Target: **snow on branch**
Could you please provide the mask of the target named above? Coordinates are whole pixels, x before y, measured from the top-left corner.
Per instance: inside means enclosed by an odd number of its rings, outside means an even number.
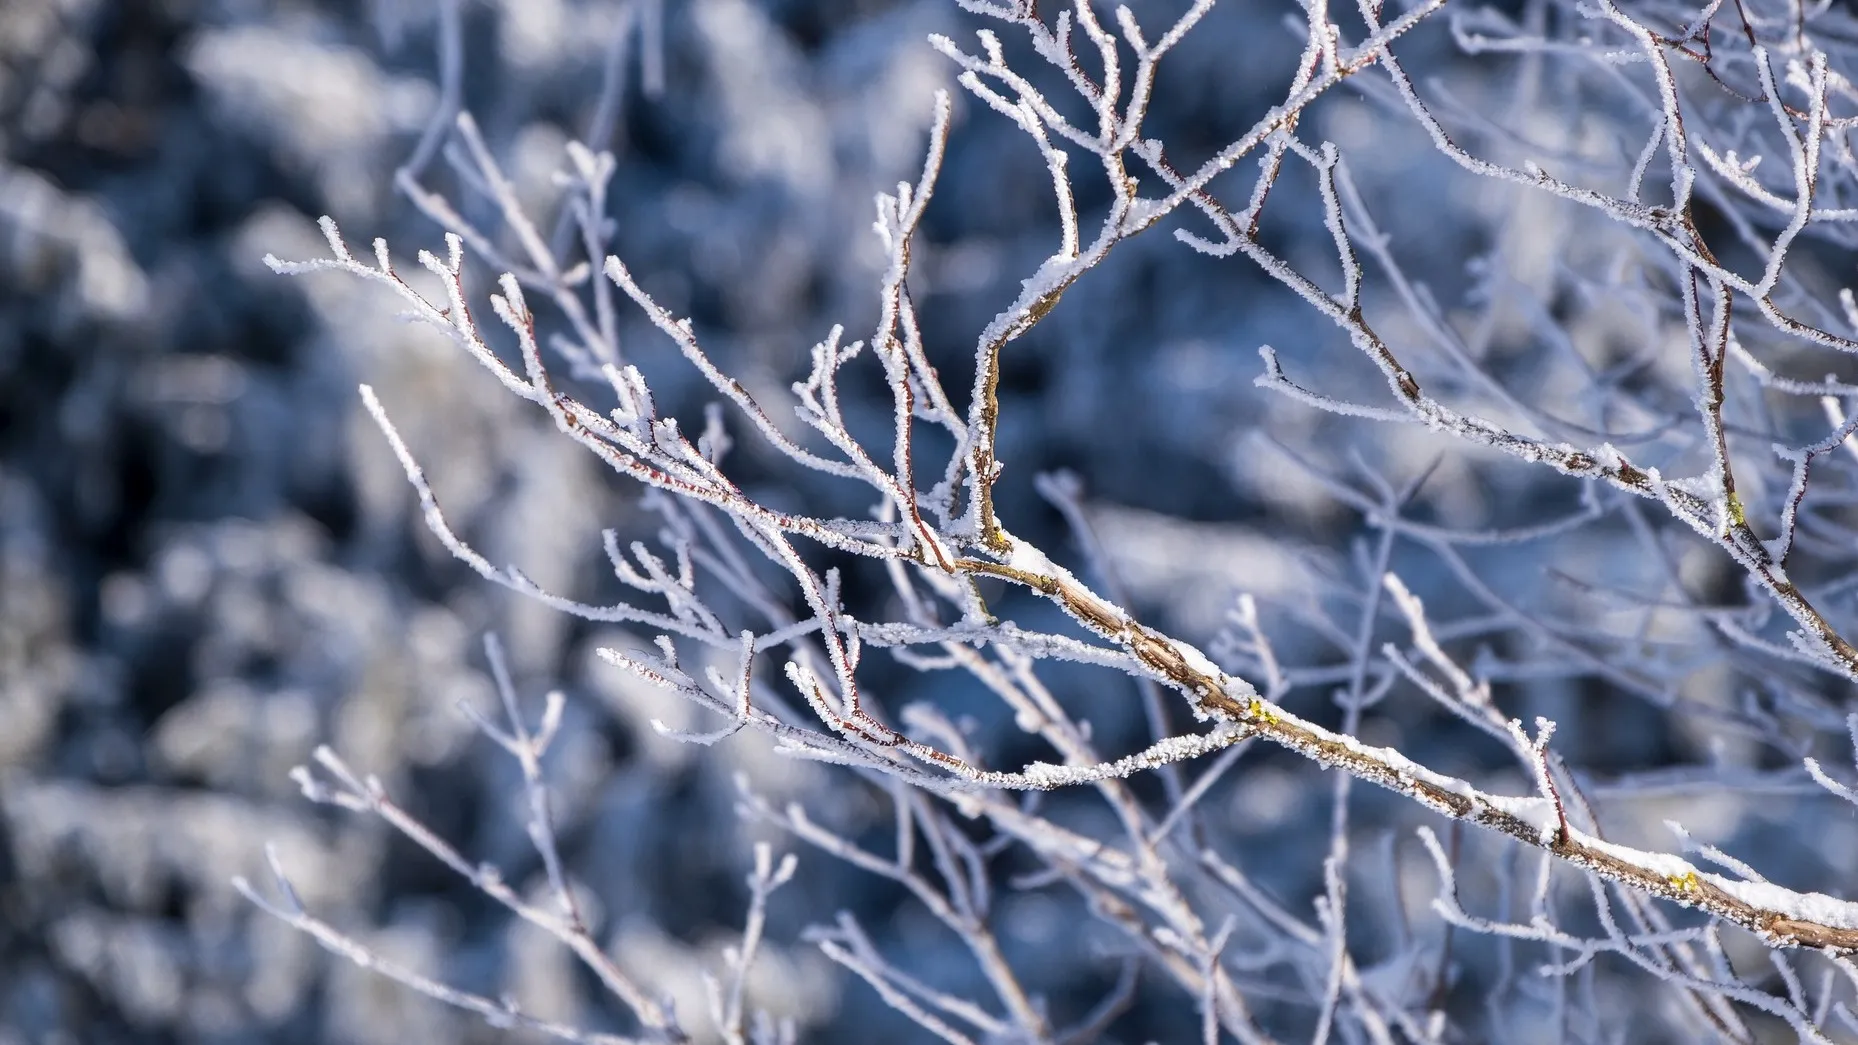
[[[1017,33],[1056,75],[1019,68],[995,28],[977,29],[972,50],[936,35],[960,86],[1029,143],[1048,179],[1058,227],[1009,302],[973,335],[973,381],[963,410],[941,380],[910,285],[916,244],[951,145],[952,102],[937,93],[916,178],[876,197],[877,325],[866,342],[833,325],[811,349],[805,378],[773,391],[733,375],[712,334],[661,304],[607,244],[613,156],[581,144],[567,150],[573,251],[539,231],[471,115],[457,112],[447,157],[504,224],[515,251],[416,180],[435,145],[423,141],[401,189],[446,231],[447,256],[419,255],[442,289],[429,300],[396,275],[384,240],[364,264],[325,217],[328,259],[266,263],[284,275],[333,270],[383,287],[617,477],[643,490],[665,526],[658,546],[606,536],[606,560],[631,601],[595,606],[542,590],[516,567],[491,564],[445,518],[416,454],[371,386],[360,394],[442,546],[483,578],[571,615],[637,630],[639,648],[602,649],[603,662],[717,717],[704,731],[650,721],[659,738],[708,748],[762,736],[781,754],[833,764],[891,796],[898,837],[890,856],[743,786],[742,814],[900,887],[959,941],[993,997],[986,1004],[941,991],[892,962],[851,915],[811,933],[812,944],[927,1032],[947,1042],[1084,1040],[1115,1019],[1116,1004],[1064,1032],[1007,959],[993,923],[995,854],[1017,845],[1040,861],[1026,888],[1062,883],[1118,934],[1130,963],[1158,969],[1197,1002],[1203,1037],[1268,1042],[1240,972],[1288,963],[1312,990],[1317,1036],[1436,1039],[1412,1002],[1384,996],[1349,954],[1349,781],[1370,782],[1450,821],[1478,825],[1545,856],[1535,903],[1547,910],[1549,864],[1585,872],[1608,930],[1602,938],[1469,915],[1457,903],[1454,861],[1429,828],[1421,835],[1446,884],[1436,908],[1458,928],[1563,949],[1560,974],[1612,952],[1673,982],[1775,1014],[1815,1041],[1823,1020],[1729,979],[1659,965],[1667,951],[1707,952],[1716,928],[1669,929],[1648,898],[1697,909],[1781,947],[1858,958],[1858,902],[1774,885],[1720,849],[1684,842],[1730,875],[1605,839],[1583,779],[1551,748],[1556,723],[1537,716],[1533,733],[1500,708],[1506,682],[1590,677],[1775,744],[1793,740],[1782,725],[1837,718],[1811,686],[1858,679],[1847,587],[1796,580],[1790,568],[1853,536],[1851,525],[1815,507],[1856,503],[1847,489],[1808,492],[1855,444],[1836,396],[1858,386],[1781,378],[1771,361],[1802,351],[1858,352],[1793,262],[1821,228],[1849,224],[1848,84],[1827,54],[1748,39],[1713,69],[1708,24],[1671,38],[1636,4],[1568,7],[1606,42],[1536,39],[1491,12],[1452,25],[1466,49],[1603,66],[1595,82],[1624,88],[1642,117],[1614,174],[1621,197],[1516,157],[1491,127],[1447,127],[1458,118],[1410,76],[1395,48],[1444,6],[1360,1],[1353,43],[1320,2],[1302,5],[1298,62],[1275,105],[1197,166],[1177,169],[1165,143],[1147,136],[1158,66],[1214,7],[1200,0],[1157,34],[1119,7],[1112,27],[1085,1],[1048,20],[1033,3],[962,5]],[[1205,647],[1144,622],[1074,481],[1032,478],[1086,551],[1082,577],[1001,519],[1004,359],[1079,282],[1131,239],[1173,218],[1175,237],[1214,260],[1240,257],[1289,290],[1378,373],[1381,404],[1330,394],[1302,376],[1269,347],[1256,385],[1349,424],[1392,422],[1526,472],[1541,468],[1581,482],[1579,505],[1476,531],[1408,512],[1438,463],[1396,481],[1356,454],[1349,476],[1291,455],[1298,470],[1377,534],[1349,583],[1325,576],[1298,608],[1242,596],[1223,641]],[[1559,412],[1495,363],[1514,316],[1555,312],[1474,266],[1471,295],[1491,310],[1476,324],[1444,305],[1375,214],[1386,205],[1336,141],[1305,139],[1345,83],[1389,108],[1451,170],[1617,233],[1638,281],[1564,272],[1569,297],[1620,293],[1643,315],[1645,353],[1602,373],[1568,328],[1527,330],[1592,384],[1589,416]],[[380,819],[518,917],[560,939],[659,1040],[684,1040],[673,1013],[595,944],[558,854],[541,760],[562,721],[559,695],[529,728],[495,643],[486,650],[506,722],[472,721],[522,769],[529,832],[549,879],[552,906],[529,902],[425,828],[327,748],[297,777],[306,797]],[[1196,809],[1262,743],[1339,773],[1325,877],[1310,925],[1267,896],[1208,843]],[[1629,530],[1662,588],[1621,593],[1642,624],[1634,635],[1525,608],[1480,574],[1461,549],[1547,544],[1605,522]],[[1368,708],[1414,690],[1503,746],[1527,773],[1529,795],[1502,794],[1362,739]],[[1041,754],[1012,770],[970,722],[869,689],[874,654],[917,671],[950,671],[999,700]],[[1687,650],[1652,621],[1702,622],[1739,669],[1781,661],[1816,681],[1773,680],[1743,707],[1696,709]],[[1134,753],[1107,752],[1042,664],[1086,664],[1142,699],[1151,737]],[[746,935],[708,989],[711,1014],[725,1041],[751,1041],[743,979],[763,936],[769,899],[795,872],[757,848]],[[617,344],[624,307],[669,343],[629,340],[629,358],[660,352],[714,398],[695,437]],[[1738,272],[1711,248],[1691,205],[1733,190],[1776,217],[1736,226],[1760,272]],[[1671,536],[1703,542],[1745,579],[1752,605],[1706,603],[1687,589]],[[1753,78],[1762,123],[1717,121],[1672,61]],[[1287,171],[1314,183],[1309,252],[1275,248],[1259,229]],[[1476,610],[1440,620],[1394,571],[1395,547],[1428,552]],[[568,1040],[592,1040],[399,969],[377,968],[450,1004]],[[862,517],[775,506],[734,440],[745,439],[811,505],[866,498]],[[1090,793],[1115,827],[1100,839],[1038,813],[1037,791]],[[1764,396],[1823,396],[1834,431],[1782,439]],[[278,868],[283,903],[253,900],[353,961],[372,962],[363,948],[302,911]],[[1793,184],[1766,183],[1729,143],[1739,133],[1781,143]],[[1683,395],[1638,397],[1629,387],[1663,350],[1679,357]],[[466,249],[504,272],[489,298],[498,330],[473,319]],[[1287,664],[1272,633],[1296,625],[1332,656],[1319,664]],[[1787,762],[1848,803],[1855,791],[1794,747]],[[842,399],[858,382],[888,395],[872,425]],[[1755,435],[1793,465],[1784,483],[1759,473]],[[1035,598],[1057,611],[1039,631],[1004,617]],[[1251,157],[1260,173],[1228,201],[1222,175]],[[1207,884],[1238,897],[1249,918],[1207,909]],[[1314,688],[1336,697],[1337,720],[1293,702]],[[1130,778],[1160,771],[1161,812]],[[1761,635],[1774,608],[1796,629],[1783,641]],[[1513,632],[1524,652],[1472,645]],[[884,597],[858,599],[852,569]],[[1615,892],[1635,927],[1612,922]]]

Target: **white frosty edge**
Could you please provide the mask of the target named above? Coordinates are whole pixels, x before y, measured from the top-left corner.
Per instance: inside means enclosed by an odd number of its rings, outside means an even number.
[[[1177,654],[1190,670],[1213,679],[1224,679],[1227,675],[1204,654],[1194,646],[1171,638],[1169,641]]]
[[[1737,881],[1710,874],[1700,876],[1724,892],[1750,905],[1794,920],[1847,930],[1858,930],[1858,903],[1815,892],[1799,892],[1769,883]]]
[[[1681,857],[1669,854],[1644,851],[1602,840],[1574,829],[1569,829],[1572,840],[1585,848],[1602,853],[1621,862],[1669,879],[1683,879],[1692,875],[1719,885],[1722,880],[1715,876],[1699,872],[1695,866]]]
[[[1497,802],[1517,802],[1540,801],[1533,799],[1505,799],[1485,794],[1466,781],[1438,773],[1414,762],[1395,749],[1366,745],[1354,737],[1330,731],[1298,718],[1297,723],[1311,732],[1345,748],[1367,760],[1381,764],[1401,777],[1425,783],[1440,790],[1495,808],[1502,808]]]
[[[1676,856],[1639,850],[1603,841],[1579,832],[1572,832],[1575,841],[1587,848],[1604,853],[1622,862],[1668,879],[1681,880],[1693,877],[1754,908],[1790,919],[1839,929],[1858,930],[1858,903],[1817,892],[1800,892],[1770,883],[1742,881],[1700,871],[1688,861]]]
[[[1012,569],[1037,575],[1069,577],[1062,569],[1058,567],[1039,549],[1028,542],[1006,534],[1010,547],[1005,565]]]

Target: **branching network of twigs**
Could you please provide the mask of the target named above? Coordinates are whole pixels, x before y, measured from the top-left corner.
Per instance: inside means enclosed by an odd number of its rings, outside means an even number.
[[[365,385],[361,397],[404,469],[433,535],[482,577],[571,614],[656,634],[656,652],[605,650],[608,661],[717,714],[714,732],[661,731],[697,745],[756,730],[790,755],[851,766],[894,797],[898,851],[881,856],[745,791],[743,813],[905,888],[963,940],[995,994],[993,1005],[941,993],[885,959],[852,919],[817,931],[817,945],[928,1031],[950,1041],[1091,1041],[1130,1003],[1140,962],[1161,970],[1201,1003],[1207,1040],[1272,1041],[1248,1002],[1249,971],[1280,961],[1316,970],[1317,1042],[1342,1018],[1369,1041],[1441,1040],[1440,975],[1415,1003],[1365,981],[1344,945],[1349,781],[1363,780],[1547,854],[1529,924],[1479,918],[1457,906],[1451,845],[1423,832],[1445,885],[1437,909],[1456,927],[1556,946],[1568,971],[1611,953],[1678,985],[1697,1016],[1733,1040],[1752,1040],[1739,1006],[1769,1013],[1816,1042],[1837,1013],[1832,971],[1813,1002],[1783,951],[1817,950],[1858,985],[1858,904],[1782,888],[1717,850],[1692,847],[1721,870],[1605,841],[1583,785],[1551,747],[1554,723],[1508,718],[1491,695],[1504,667],[1468,665],[1446,648],[1484,625],[1438,626],[1389,565],[1396,539],[1429,549],[1487,605],[1498,625],[1523,629],[1585,670],[1655,700],[1681,700],[1667,684],[1594,655],[1574,631],[1528,619],[1464,564],[1464,544],[1543,539],[1615,514],[1648,531],[1659,512],[1716,547],[1792,625],[1783,644],[1763,637],[1763,605],[1707,617],[1736,655],[1772,659],[1843,688],[1858,677],[1846,578],[1789,574],[1854,532],[1807,499],[1814,464],[1858,444],[1840,398],[1858,387],[1780,375],[1799,350],[1858,354],[1850,292],[1829,300],[1786,264],[1807,237],[1847,246],[1858,215],[1858,92],[1817,40],[1854,50],[1833,4],[1536,4],[1526,21],[1426,0],[1395,8],[1360,0],[1343,28],[1322,0],[1301,5],[1302,52],[1279,103],[1201,164],[1183,166],[1143,130],[1159,66],[1214,5],[1198,0],[1157,31],[1128,10],[961,1],[967,13],[1018,33],[1075,97],[1050,98],[989,27],[970,46],[934,36],[968,94],[1019,128],[1046,161],[1059,220],[1058,244],[977,338],[965,409],[930,363],[910,285],[912,245],[933,195],[950,133],[951,99],[938,94],[920,177],[878,197],[875,230],[887,254],[876,329],[860,341],[835,328],[813,348],[811,372],[784,405],[757,400],[607,247],[613,160],[594,143],[569,147],[568,203],[553,235],[537,228],[453,89],[399,185],[446,233],[448,252],[417,257],[444,290],[431,299],[402,278],[383,240],[364,261],[325,218],[328,259],[267,262],[279,273],[338,271],[382,286],[615,472],[650,489],[667,545],[606,543],[614,575],[646,601],[592,606],[540,588],[516,568],[493,565],[456,533],[384,403]],[[1524,531],[1461,534],[1401,517],[1418,485],[1367,492],[1306,467],[1378,530],[1356,633],[1336,636],[1350,655],[1339,670],[1280,664],[1252,599],[1242,599],[1220,657],[1144,623],[1128,609],[1071,484],[1045,476],[1038,488],[1071,522],[1094,585],[1011,532],[997,510],[1002,357],[1121,243],[1168,222],[1185,244],[1212,257],[1243,256],[1304,300],[1380,371],[1389,401],[1359,404],[1322,393],[1265,349],[1261,386],[1327,412],[1428,429],[1589,483],[1580,513]],[[1401,264],[1339,146],[1305,138],[1309,112],[1345,85],[1415,125],[1463,172],[1549,196],[1631,235],[1646,294],[1665,293],[1682,325],[1695,379],[1690,458],[1660,442],[1682,415],[1635,434],[1550,414],[1479,367],[1480,351]],[[1461,50],[1529,62],[1589,62],[1650,125],[1625,184],[1606,190],[1530,162],[1512,166],[1459,143],[1495,130],[1453,131],[1404,66],[1396,45],[1418,27],[1445,21]],[[1003,841],[1024,846],[1128,938],[1132,956],[1120,987],[1079,1024],[1058,1028],[1006,960],[990,926],[988,855],[951,823],[950,812],[984,819]],[[1201,840],[1195,805],[1251,745],[1273,743],[1337,771],[1337,819],[1314,924],[1282,908]],[[686,1041],[674,1012],[615,966],[579,913],[555,850],[540,760],[560,720],[558,698],[530,732],[493,646],[508,723],[477,725],[521,764],[532,797],[530,827],[559,909],[540,908],[436,838],[331,751],[300,779],[307,797],[381,817],[523,919],[559,936],[635,1015],[645,1040]],[[986,766],[957,724],[920,705],[894,717],[860,688],[859,662],[874,647],[913,665],[967,671],[1058,757],[1007,771]],[[1536,784],[1532,795],[1497,795],[1355,738],[1363,710],[1401,680],[1498,741]],[[1051,658],[1090,664],[1137,679],[1158,734],[1137,754],[1107,757],[1036,670]],[[821,477],[868,487],[877,509],[863,520],[769,508],[731,478],[727,453],[743,432]],[[646,316],[719,397],[696,433],[665,414],[618,344],[622,302]],[[1275,185],[1297,164],[1314,176],[1341,281],[1334,290],[1270,249],[1258,230]],[[1742,385],[1823,411],[1827,435],[1778,450],[1787,478],[1779,497],[1748,494],[1758,431],[1726,410]],[[465,995],[383,963],[297,905],[278,866],[284,901],[258,901],[326,945],[448,1002],[568,1040],[618,1040],[528,1018],[514,1004]],[[711,1008],[726,1040],[785,1041],[794,1031],[746,1017],[742,985],[769,894],[793,874],[762,849],[752,877],[748,933]],[[1789,987],[1786,997],[1742,985],[1722,961],[1717,926],[1678,928],[1648,897],[1696,908],[1765,939]],[[839,574],[811,564],[821,547],[881,565],[904,613],[896,620],[858,620],[841,604]],[[1062,828],[1011,792],[1095,788],[1127,836],[1115,845]],[[854,437],[840,402],[840,373],[873,358],[895,417],[888,448]],[[1551,862],[1589,871],[1605,936],[1563,932],[1543,913]],[[478,229],[419,179],[450,130],[449,160],[493,202],[508,235]],[[1029,630],[990,611],[978,582],[989,577],[1043,596],[1077,625],[1066,633]],[[1277,932],[1275,948],[1228,958],[1235,916],[1214,917],[1192,875]],[[1343,726],[1332,730],[1286,708],[1285,694],[1318,681],[1345,686]],[[502,270],[487,331],[468,300],[467,252]],[[1782,683],[1820,731],[1843,721],[1807,684]],[[1168,735],[1154,709],[1170,690],[1205,730]],[[1159,816],[1129,788],[1131,774],[1160,773],[1169,805]],[[1421,345],[1383,334],[1374,316],[1391,302],[1424,337]],[[1699,227],[1703,207],[1728,215],[1738,263]],[[1101,214],[1080,214],[1074,182],[1088,176],[1108,186]],[[552,302],[567,326],[552,340],[540,335],[531,298]],[[1374,648],[1375,622],[1391,611],[1411,641]],[[1219,188],[1242,162],[1258,166],[1248,191],[1228,200]],[[1808,757],[1810,780],[1849,802],[1855,792]],[[800,595],[798,609],[749,559],[775,563]],[[1546,30],[1549,18],[1579,23],[1585,44]],[[754,619],[712,609],[711,591],[724,591]],[[679,648],[731,666],[686,670]],[[785,687],[757,675],[764,658],[780,662]],[[1218,753],[1190,784],[1178,764]],[[926,839],[933,882],[913,848]],[[496,346],[513,335],[516,364]]]

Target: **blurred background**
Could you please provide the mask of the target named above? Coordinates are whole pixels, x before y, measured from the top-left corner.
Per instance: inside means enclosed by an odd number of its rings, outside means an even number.
[[[375,822],[309,806],[286,775],[327,742],[468,853],[537,888],[515,768],[454,707],[493,702],[480,639],[500,634],[526,700],[565,690],[569,721],[552,763],[567,855],[622,963],[667,993],[701,1032],[701,973],[740,932],[752,840],[765,837],[735,816],[737,773],[776,803],[794,799],[855,837],[889,830],[878,793],[833,769],[779,758],[751,738],[696,750],[653,736],[648,720],[708,729],[693,711],[599,664],[594,648],[643,640],[514,598],[458,566],[425,530],[399,467],[358,403],[357,382],[374,384],[463,534],[552,590],[594,600],[615,594],[599,531],[652,532],[638,497],[431,331],[398,322],[390,294],[336,274],[284,280],[259,261],[326,256],[315,218],[334,215],[355,248],[385,235],[404,264],[441,237],[392,187],[439,101],[437,15],[423,0],[7,0],[0,4],[0,1044],[508,1041],[508,1036],[355,968],[252,909],[228,886],[276,843],[310,909],[385,954],[463,986],[593,1028],[624,1025],[564,950],[521,926]],[[977,22],[946,0],[469,0],[462,4],[463,101],[545,228],[570,138],[612,150],[615,250],[745,384],[778,397],[833,322],[862,337],[877,319],[873,194],[917,175],[935,89],[957,95],[953,142],[918,253],[914,289],[949,388],[966,388],[973,338],[1056,242],[1048,174],[1024,135],[962,94],[928,33],[970,41]],[[1499,528],[1579,510],[1574,483],[1457,451],[1413,429],[1337,420],[1253,387],[1263,343],[1330,393],[1371,395],[1377,377],[1302,305],[1247,264],[1197,256],[1159,231],[1124,246],[1006,359],[1001,511],[1012,529],[1066,558],[1077,546],[1031,478],[1068,469],[1135,605],[1183,638],[1218,645],[1237,592],[1256,594],[1287,663],[1312,666],[1294,706],[1333,722],[1337,628],[1351,629],[1374,539],[1361,513],[1256,435],[1263,431],[1355,488],[1432,472],[1414,509],[1440,525]],[[1672,847],[1657,823],[1678,813],[1699,837],[1762,851],[1789,886],[1821,886],[1858,862],[1851,815],[1825,818],[1766,740],[1631,695],[1645,660],[1603,670],[1564,658],[1556,670],[1516,671],[1498,689],[1507,711],[1559,718],[1558,748],[1598,781],[1701,764],[1746,771],[1741,790],[1678,784],[1621,808],[1624,840]],[[1629,357],[1639,315],[1551,289],[1609,242],[1587,219],[1459,178],[1411,128],[1351,93],[1320,110],[1320,134],[1354,146],[1364,189],[1440,301],[1458,302],[1492,261],[1539,288],[1604,363]],[[980,990],[958,947],[894,887],[806,850],[797,882],[776,896],[754,996],[818,1042],[916,1041],[924,1037],[800,939],[801,928],[851,908],[898,961],[955,990]],[[1279,4],[1222,3],[1164,65],[1147,131],[1189,165],[1223,145],[1280,97],[1300,45]],[[1207,806],[1225,844],[1297,911],[1320,891],[1330,788],[1296,759],[1259,752]],[[1002,937],[1057,1012],[1075,1017],[1106,991],[1118,967],[1065,899],[1031,889],[1001,900]],[[1466,567],[1530,614],[1573,604],[1546,564],[1629,586],[1647,570],[1633,527],[1618,519],[1562,541],[1466,551]],[[1374,739],[1491,787],[1528,785],[1498,750],[1408,692],[1373,718]],[[1307,176],[1274,194],[1265,239],[1313,272],[1334,264]],[[1112,748],[1144,728],[1127,679],[1059,670],[1052,677]],[[1451,81],[1468,107],[1513,100],[1510,73],[1459,56],[1441,31],[1415,36],[1407,60]],[[620,341],[666,403],[695,417],[705,398],[669,345],[628,309]],[[1005,722],[970,679],[870,665],[872,692]],[[1363,889],[1365,948],[1437,888],[1422,854],[1400,847],[1387,866],[1412,870]],[[1611,133],[1610,110],[1560,115],[1552,97],[1513,127],[1611,161],[1642,144]],[[1705,644],[1651,688],[1721,710],[1740,701],[1736,670]],[[1582,394],[1536,356],[1518,305],[1494,336],[1496,368],[1547,398]],[[1438,560],[1397,549],[1392,561],[1437,614],[1492,613]],[[1198,1024],[1183,996],[1158,989],[1116,1026],[1113,1041],[1184,1040]],[[1690,366],[1682,354],[1635,369],[1636,388],[1682,406]],[[1377,846],[1425,815],[1364,793],[1360,829]],[[1695,590],[1737,597],[1724,563],[1692,545],[1673,553]],[[1495,626],[1471,630],[1497,672],[1542,652]],[[814,495],[751,447],[742,473],[772,498]],[[875,426],[887,412],[875,380],[848,393]],[[1667,620],[1646,658],[1702,639]],[[1087,216],[1108,197],[1080,176]],[[1634,1002],[1599,990],[1593,1012]]]

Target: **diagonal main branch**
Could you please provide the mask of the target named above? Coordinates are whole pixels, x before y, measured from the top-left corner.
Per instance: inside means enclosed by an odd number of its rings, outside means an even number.
[[[1699,909],[1757,934],[1772,946],[1821,949],[1858,957],[1858,904],[1818,894],[1794,892],[1771,884],[1735,881],[1699,869],[1682,858],[1612,844],[1567,825],[1551,798],[1498,796],[1420,766],[1393,749],[1368,745],[1299,717],[1260,696],[1249,682],[1221,671],[1197,648],[1147,627],[1009,534],[1011,566],[964,558],[961,568],[1017,582],[1043,595],[1084,626],[1124,646],[1161,681],[1187,696],[1200,714],[1239,727],[1323,765],[1395,792],[1448,817],[1498,831],[1570,864],[1655,897]]]

